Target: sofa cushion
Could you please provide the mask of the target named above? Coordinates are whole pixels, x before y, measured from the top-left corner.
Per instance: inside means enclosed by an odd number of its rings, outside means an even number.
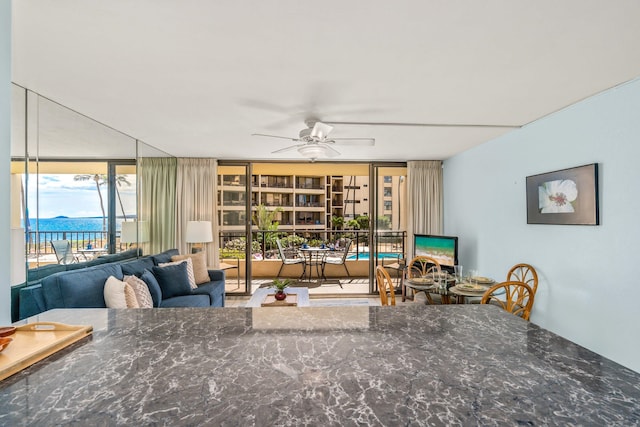
[[[104,297],[107,308],[123,309],[126,308],[139,308],[139,306],[133,288],[127,283],[118,279],[111,275],[107,280],[104,287]]]
[[[122,270],[119,264],[106,264],[98,266],[77,270],[61,272],[44,278],[42,284],[47,310],[57,308],[106,308],[103,292],[104,286],[108,277],[113,276],[119,279],[123,277]]]
[[[162,291],[163,299],[171,298],[175,296],[186,295],[190,295],[192,289],[188,279],[187,268],[187,263],[183,262],[177,264],[160,267],[157,266],[153,267],[153,275],[155,276]]]
[[[154,308],[155,307],[159,307],[162,300],[162,292],[158,282],[156,278],[153,273],[149,270],[145,270],[142,275],[141,278],[147,285],[152,298]]]
[[[198,289],[193,290],[193,294],[209,294],[211,301],[211,305],[215,307],[225,307],[225,284],[224,280],[220,281],[212,281],[198,286]]]
[[[137,302],[138,302],[139,308],[154,308],[153,299],[146,283],[140,278],[134,275],[124,276],[124,281],[131,286],[135,294]]]
[[[33,269],[27,269],[27,281],[31,282],[39,280],[56,273],[65,271],[67,270],[66,265],[62,264],[49,264]]]
[[[175,255],[171,257],[172,261],[178,261],[186,259],[190,259],[192,260],[195,283],[197,285],[211,281],[208,273],[207,266],[206,256],[205,252],[202,251],[194,254],[180,255]]]
[[[197,286],[194,274],[192,260],[189,258],[178,261],[174,261],[167,263],[160,263],[157,267],[164,267],[172,265],[180,264],[181,263],[185,263],[187,268],[187,274],[190,286],[193,289],[197,288]]]
[[[128,260],[138,258],[136,257],[142,256],[142,249],[138,248],[129,249],[118,253],[108,254],[102,255],[97,258],[106,263],[116,262],[120,262]]]
[[[177,249],[171,249],[164,252],[154,255],[151,256],[156,266],[161,263],[164,263],[171,262],[171,257],[175,255],[178,255],[179,253]]]
[[[19,306],[19,320],[21,320],[31,316],[36,315],[46,310],[46,304],[44,300],[44,294],[42,290],[41,282],[32,282],[27,286],[20,289]]]
[[[178,296],[171,298],[166,299],[162,301],[161,306],[162,308],[173,307],[210,307],[211,305],[210,296],[202,294],[200,295],[188,295]]]
[[[155,264],[154,263],[152,257],[144,257],[131,261],[125,262],[120,264],[122,268],[123,274],[127,276],[130,275],[134,275],[140,278],[145,269],[151,270]]]

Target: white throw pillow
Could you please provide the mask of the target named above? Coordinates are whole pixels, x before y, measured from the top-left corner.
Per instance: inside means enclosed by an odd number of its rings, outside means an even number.
[[[127,284],[131,286],[135,294],[136,299],[140,308],[153,308],[153,300],[147,285],[143,280],[133,275],[131,276],[124,276],[124,280]]]
[[[158,264],[159,267],[163,267],[172,265],[176,265],[185,262],[187,263],[187,274],[189,283],[192,289],[197,289],[197,286],[194,273],[193,263],[190,258],[186,258],[186,259],[178,261],[173,262],[161,263]]]
[[[113,276],[110,276],[105,283],[104,292],[104,297],[107,308],[114,308],[118,309],[127,308],[139,308],[139,306],[133,288],[129,285]]]

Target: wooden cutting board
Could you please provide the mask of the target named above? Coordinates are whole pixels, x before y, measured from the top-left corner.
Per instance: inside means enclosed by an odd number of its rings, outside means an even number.
[[[72,344],[92,334],[92,326],[82,325],[70,325],[53,322],[36,322],[16,327],[16,332],[10,336],[13,340],[0,354],[0,381],[22,370]]]
[[[275,299],[275,294],[268,294],[265,299],[261,304],[262,307],[281,306],[297,306],[297,294],[292,293],[287,295],[286,299],[281,301]]]

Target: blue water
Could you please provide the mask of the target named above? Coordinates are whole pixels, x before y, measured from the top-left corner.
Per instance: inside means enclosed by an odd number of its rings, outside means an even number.
[[[33,218],[30,219],[30,230],[35,231],[37,227],[40,232],[55,231],[103,231],[103,221],[102,217],[86,217],[70,218],[54,218],[40,219],[37,221]],[[116,221],[116,226],[119,231],[121,218]]]
[[[71,217],[67,218],[49,218],[36,220],[35,218],[31,218],[29,222],[30,223],[31,239],[35,239],[34,231],[39,230],[39,241],[42,242],[53,239],[54,240],[65,238],[66,239],[90,239],[97,238],[94,233],[99,233],[103,231],[103,221],[102,217],[78,217],[74,218]],[[116,232],[120,231],[121,227],[122,218],[116,218]],[[88,232],[88,235],[78,234],[64,234],[62,233],[73,233],[84,232]],[[108,227],[107,223],[104,227]]]
[[[397,253],[378,253],[378,259],[395,259],[402,258],[402,255]],[[351,255],[347,256],[348,261],[349,260],[369,260],[369,253],[367,252],[362,252],[364,253],[360,253],[357,257],[356,255]]]

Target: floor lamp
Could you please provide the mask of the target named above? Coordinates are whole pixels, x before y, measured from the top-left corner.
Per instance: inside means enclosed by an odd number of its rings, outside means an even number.
[[[208,243],[213,242],[212,225],[210,221],[188,221],[187,224],[185,241],[192,244],[192,253],[197,253],[203,250],[204,243]]]
[[[120,243],[126,243],[129,249],[133,244],[138,244],[149,241],[149,226],[147,221],[125,221],[121,223],[121,230]]]

